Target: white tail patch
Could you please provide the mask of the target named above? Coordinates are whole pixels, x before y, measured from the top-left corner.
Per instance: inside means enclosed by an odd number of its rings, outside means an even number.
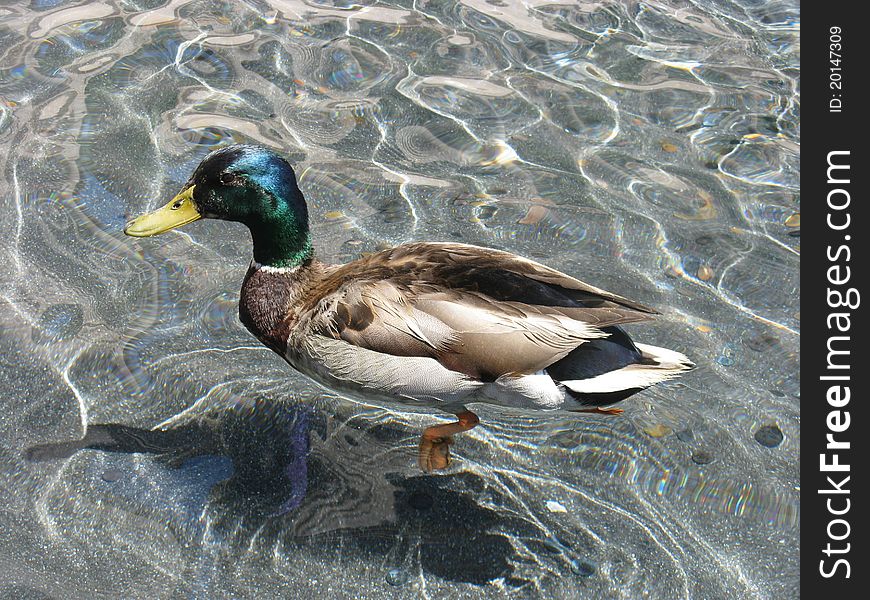
[[[636,347],[641,351],[642,355],[645,359],[652,360],[658,363],[663,368],[676,368],[682,371],[688,370],[694,368],[694,363],[683,354],[669,349],[644,344],[636,343]]]
[[[545,371],[540,371],[533,374],[519,376],[503,375],[483,389],[483,394],[490,398],[500,405],[507,406],[547,409],[555,409],[563,404],[565,397],[564,392]]]
[[[694,365],[686,356],[678,352],[663,348],[642,344],[636,344],[643,357],[649,364],[633,364],[591,378],[579,380],[567,380],[560,382],[576,393],[593,394],[616,392],[636,388],[646,388],[658,383],[669,380],[688,370],[692,369]]]

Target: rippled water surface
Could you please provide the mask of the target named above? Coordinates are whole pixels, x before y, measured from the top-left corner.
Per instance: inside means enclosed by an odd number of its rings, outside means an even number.
[[[2,598],[528,598],[789,598],[798,596],[799,452],[798,2],[743,0],[378,2],[123,0],[95,2],[32,1],[0,5],[0,571]],[[210,148],[233,142],[258,143],[281,151],[299,168],[321,258],[345,262],[380,247],[412,240],[455,240],[518,252],[663,311],[657,323],[629,326],[636,339],[686,352],[699,366],[691,374],[626,400],[624,416],[523,414],[477,405],[483,426],[456,438],[454,464],[444,473],[423,476],[415,462],[420,429],[447,417],[431,412],[393,412],[324,393],[251,338],[237,320],[238,290],[251,253],[248,233],[238,225],[209,220],[158,238],[136,240],[122,236],[125,219],[166,202]],[[76,451],[86,428],[94,449]]]

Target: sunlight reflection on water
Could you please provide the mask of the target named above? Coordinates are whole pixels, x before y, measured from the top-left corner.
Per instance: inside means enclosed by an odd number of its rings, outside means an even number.
[[[52,597],[240,597],[337,595],[575,597],[792,597],[798,586],[799,327],[799,11],[796,3],[487,1],[394,3],[267,0],[249,3],[148,0],[75,3],[43,0],[0,7],[0,196],[6,218],[0,221],[1,496],[7,506],[3,553],[23,557],[0,594],[46,594]],[[700,367],[680,381],[635,396],[622,418],[516,414],[483,407],[484,426],[464,435],[455,447],[459,459],[445,475],[423,476],[415,470],[415,434],[440,416],[367,407],[325,394],[257,344],[237,321],[237,290],[251,254],[246,231],[227,223],[203,223],[161,238],[134,242],[120,233],[126,218],[167,201],[209,149],[237,141],[279,149],[297,168],[321,258],[346,262],[378,248],[411,240],[453,240],[516,251],[663,311],[655,325],[632,325],[639,339],[686,352]],[[43,462],[25,462],[22,449],[82,436],[84,425],[116,423],[121,429],[90,428],[112,452],[82,451]],[[762,426],[774,426],[783,440],[770,448],[753,437]]]

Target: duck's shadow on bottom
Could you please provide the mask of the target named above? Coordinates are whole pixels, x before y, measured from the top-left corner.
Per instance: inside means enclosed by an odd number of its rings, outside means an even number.
[[[90,425],[84,439],[37,445],[24,452],[28,461],[60,460],[87,449],[118,453],[146,453],[155,457],[145,462],[145,468],[178,473],[206,457],[219,457],[232,468],[220,470],[220,477],[201,477],[205,505],[200,507],[228,552],[249,552],[255,535],[258,546],[267,545],[325,560],[353,551],[355,556],[371,556],[372,563],[418,568],[444,580],[480,584],[502,577],[508,586],[521,586],[530,583],[512,573],[518,555],[510,540],[547,537],[534,522],[516,516],[525,511],[481,476],[467,472],[435,476],[407,474],[398,468],[386,473],[379,458],[391,447],[409,443],[408,430],[383,424],[360,428],[348,426],[332,427],[326,414],[304,405],[281,405],[260,400],[240,407],[222,410],[161,431],[114,424]],[[121,477],[110,473],[106,481]],[[487,506],[505,507],[499,511]]]

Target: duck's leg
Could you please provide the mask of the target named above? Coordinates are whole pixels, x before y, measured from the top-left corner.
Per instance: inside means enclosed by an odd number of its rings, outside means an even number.
[[[419,446],[418,463],[421,469],[425,472],[447,468],[450,462],[449,446],[453,440],[451,436],[457,433],[467,431],[475,427],[479,422],[477,415],[470,411],[466,410],[456,414],[458,422],[428,427],[424,431],[421,437]]]
[[[583,412],[600,414],[613,415],[618,415],[623,414],[624,410],[620,408],[610,407],[590,407],[592,408],[576,409],[572,409],[571,412]]]

